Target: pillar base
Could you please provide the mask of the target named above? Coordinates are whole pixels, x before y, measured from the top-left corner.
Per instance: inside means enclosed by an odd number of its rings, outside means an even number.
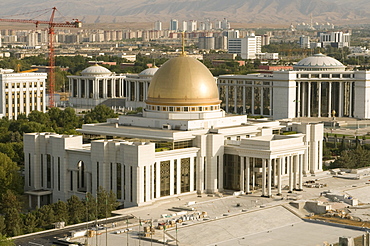
[[[245,195],[252,194],[252,192],[245,192]]]
[[[261,197],[269,198],[273,197],[270,195],[261,195]]]

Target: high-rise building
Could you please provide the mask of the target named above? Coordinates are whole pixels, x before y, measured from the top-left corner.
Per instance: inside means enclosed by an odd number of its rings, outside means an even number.
[[[215,49],[215,37],[199,37],[198,40],[198,48],[201,49],[207,49],[205,50]]]
[[[154,26],[154,30],[159,31],[163,30],[162,29],[162,22],[158,20],[159,21],[155,21]]]
[[[183,21],[182,24],[182,31],[186,32],[187,30],[188,32],[188,22],[187,21]]]
[[[178,31],[179,27],[178,24],[178,20],[176,19],[171,19],[170,23],[170,27],[169,30],[176,31]]]
[[[242,59],[256,59],[256,53],[261,53],[261,36],[257,36],[251,35],[252,36],[247,36],[243,38],[232,39],[228,39],[228,53],[236,54],[240,55]]]
[[[309,50],[310,46],[310,38],[311,37],[307,36],[304,35],[299,38],[299,43],[301,48],[308,48]]]
[[[221,29],[226,30],[230,29],[230,24],[226,18],[224,18],[221,23]]]
[[[188,26],[187,30],[188,32],[192,32],[197,30],[197,21],[195,20],[191,20],[189,21],[188,22]]]

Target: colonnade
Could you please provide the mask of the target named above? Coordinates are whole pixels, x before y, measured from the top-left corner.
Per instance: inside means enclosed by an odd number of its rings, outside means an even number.
[[[78,77],[70,78],[70,82],[71,97],[80,98],[90,98],[94,99],[105,98],[112,98],[123,97],[124,91],[124,77],[118,76],[113,77],[97,78],[87,78],[89,77],[84,78]]]
[[[293,192],[293,190],[302,190],[303,184],[303,176],[306,159],[304,154],[293,154],[291,155],[282,156],[275,158],[262,158],[262,167],[257,167],[257,158],[242,156],[240,159],[240,168],[241,172],[240,179],[240,188],[247,194],[252,192],[258,184],[257,183],[257,174],[262,172],[262,197],[272,197],[272,188],[276,186],[278,195],[281,195],[283,186],[282,180],[282,176],[287,175],[288,177],[288,186],[289,192]]]
[[[300,81],[297,84],[297,97],[295,101],[296,105],[296,117],[335,117],[333,116],[341,117],[345,116],[349,117],[353,117],[353,100],[354,82],[342,81],[310,81],[306,82]],[[335,110],[335,115],[331,113]]]
[[[148,89],[150,81],[140,81],[135,79],[131,80],[129,79],[131,78],[127,78],[125,81],[127,90],[124,96],[127,98],[127,101],[137,101],[142,102],[146,100],[147,98],[148,93]]]

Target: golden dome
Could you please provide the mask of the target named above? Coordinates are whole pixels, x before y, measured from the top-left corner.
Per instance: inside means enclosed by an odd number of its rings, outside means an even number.
[[[208,69],[208,68],[196,59],[184,56],[180,56],[170,60],[161,66],[155,74],[150,84],[148,91],[147,104],[161,105],[188,106],[214,105],[220,103],[217,85],[213,76]]]

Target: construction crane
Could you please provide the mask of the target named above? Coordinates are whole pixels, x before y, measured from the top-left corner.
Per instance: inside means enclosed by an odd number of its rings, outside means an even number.
[[[27,23],[31,23],[36,25],[36,29],[40,24],[44,24],[48,25],[49,48],[49,78],[48,82],[49,102],[49,107],[54,107],[54,95],[55,89],[54,91],[55,81],[55,65],[54,42],[55,33],[54,31],[55,27],[69,27],[78,28],[82,26],[82,23],[77,19],[75,19],[71,22],[64,22],[62,23],[54,22],[54,18],[56,10],[56,7],[53,7],[51,16],[49,21],[37,20],[29,19],[31,20],[19,19],[0,19],[1,22],[10,22]]]

